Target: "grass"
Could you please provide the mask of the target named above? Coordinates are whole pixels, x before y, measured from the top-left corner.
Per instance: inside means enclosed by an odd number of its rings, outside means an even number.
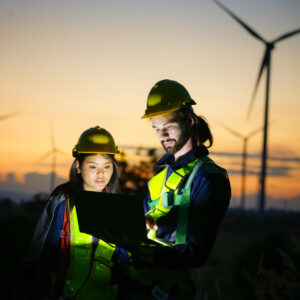
[[[267,299],[275,299],[294,300],[300,298],[300,290],[299,286],[300,280],[300,213],[290,212],[268,211],[264,221],[260,220],[255,211],[249,211],[229,210],[225,217],[221,226],[212,252],[206,266],[192,270],[193,277],[197,285],[198,295],[195,300],[209,300],[256,299],[260,300]],[[2,299],[12,299],[12,291],[21,287],[25,283],[24,272],[24,258],[35,224],[44,204],[43,199],[35,199],[35,201],[15,206],[8,202],[0,202],[0,243],[1,267],[0,278],[0,285],[2,293]],[[3,214],[4,210],[8,213]]]

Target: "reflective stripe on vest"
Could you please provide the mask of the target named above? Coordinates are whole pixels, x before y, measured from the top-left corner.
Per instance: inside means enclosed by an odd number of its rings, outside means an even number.
[[[70,255],[68,272],[66,282],[65,294],[67,299],[116,299],[117,287],[111,284],[111,272],[110,268],[112,265],[111,259],[116,246],[108,244],[101,240],[99,240],[98,244],[93,244],[93,236],[80,232],[79,229],[77,215],[75,205],[70,210],[70,203],[68,199],[67,204],[69,208],[70,216]]]
[[[179,206],[176,235],[176,240],[175,244],[180,244],[185,242],[188,219],[188,210],[189,206],[191,185],[199,169],[204,164],[215,163],[207,157],[198,158],[191,162],[187,166],[175,171],[166,179],[168,167],[164,168],[161,172],[157,174],[149,181],[148,185],[150,193],[151,201],[148,203],[151,209],[147,214],[151,216],[156,224],[159,218],[167,215],[171,208],[175,205]],[[171,244],[163,241],[156,239],[156,231],[152,229],[148,231],[148,238],[169,246]],[[181,185],[188,179],[183,189]],[[178,196],[178,194],[182,189],[182,194]]]

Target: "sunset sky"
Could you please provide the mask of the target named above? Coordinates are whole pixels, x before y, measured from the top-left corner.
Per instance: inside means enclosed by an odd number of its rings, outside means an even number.
[[[183,84],[197,103],[194,112],[207,118],[215,138],[212,159],[229,170],[234,195],[240,195],[240,170],[241,156],[216,155],[221,152],[238,153],[242,152],[242,141],[231,134],[217,124],[221,122],[245,135],[263,126],[263,109],[265,90],[265,77],[262,78],[250,120],[246,122],[246,114],[264,51],[264,45],[253,37],[211,0],[188,1],[168,0],[137,1],[63,0],[42,1],[0,0],[0,117],[17,111],[21,114],[0,121],[0,181],[7,181],[7,173],[15,173],[17,180],[22,181],[26,173],[37,172],[43,174],[49,173],[51,169],[51,158],[35,163],[51,149],[50,126],[52,125],[57,147],[70,156],[58,156],[58,175],[67,179],[68,170],[72,160],[71,151],[81,132],[90,127],[100,125],[112,133],[118,145],[160,147],[149,121],[139,120],[145,111],[147,95],[155,82],[166,78],[176,80]],[[267,181],[267,193],[275,197],[292,197],[300,194],[299,178],[300,174],[300,33],[277,44],[273,50],[271,72],[269,154],[273,158],[269,162],[269,177]],[[300,28],[300,0],[222,0],[224,4],[267,40],[271,40],[287,32]],[[257,190],[260,161],[257,157],[262,150],[262,132],[249,139],[248,150],[253,157],[248,160],[249,170],[247,192],[252,193]]]

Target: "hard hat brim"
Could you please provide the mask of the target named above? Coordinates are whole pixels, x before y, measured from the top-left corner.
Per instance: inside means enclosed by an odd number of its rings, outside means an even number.
[[[106,151],[102,152],[98,151],[76,151],[76,150],[74,151],[73,149],[72,153],[73,157],[75,157],[80,154],[102,154],[106,155],[104,154],[109,154],[113,155],[118,154],[121,152],[119,151],[112,152]]]
[[[169,114],[175,111],[181,109],[179,108],[174,108],[164,111],[155,112],[149,113],[146,112],[141,118],[142,119],[147,119],[152,118],[158,116]]]
[[[181,107],[177,107],[162,111],[152,112],[147,113],[147,110],[145,113],[141,118],[142,119],[147,119],[152,118],[154,117],[168,114],[178,110],[183,107],[185,106],[179,106]],[[196,103],[195,101],[191,99],[188,104],[188,105],[192,106],[190,105],[195,105]]]

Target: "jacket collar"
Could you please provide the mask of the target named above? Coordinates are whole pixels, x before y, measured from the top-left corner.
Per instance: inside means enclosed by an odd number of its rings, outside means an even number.
[[[181,168],[185,166],[189,163],[193,161],[197,158],[200,157],[207,156],[209,152],[208,151],[206,147],[202,145],[199,146],[194,148],[181,157],[179,157],[177,161],[174,161],[174,155],[166,154],[156,163],[156,167],[157,166],[161,167],[165,165],[169,165],[173,170],[176,170]]]

